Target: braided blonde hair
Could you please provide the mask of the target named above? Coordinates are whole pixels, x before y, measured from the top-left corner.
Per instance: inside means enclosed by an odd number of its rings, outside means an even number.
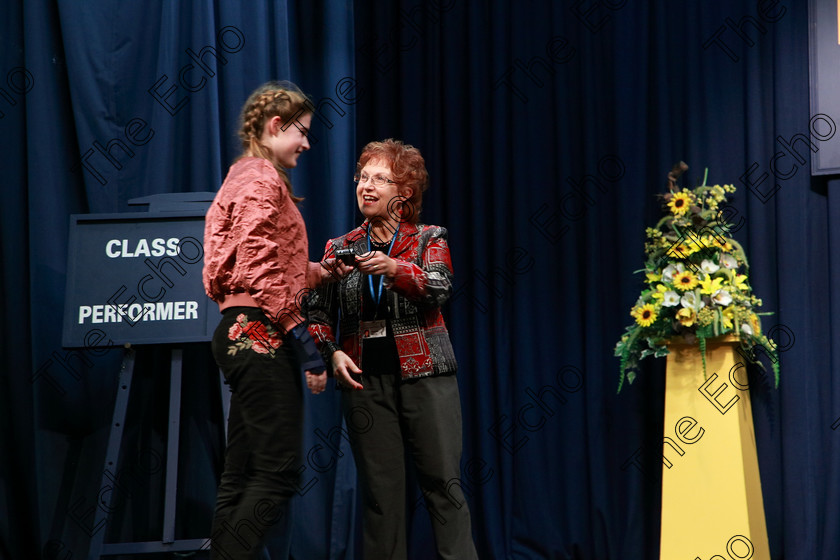
[[[292,186],[286,169],[274,161],[268,148],[260,142],[266,122],[274,116],[279,116],[286,125],[307,114],[311,114],[314,107],[310,99],[293,83],[286,81],[265,83],[254,91],[245,102],[240,115],[240,127],[239,134],[244,152],[241,158],[248,154],[264,158],[272,162],[276,170],[288,187],[292,200],[296,203],[302,202],[303,198],[295,196],[292,190]]]

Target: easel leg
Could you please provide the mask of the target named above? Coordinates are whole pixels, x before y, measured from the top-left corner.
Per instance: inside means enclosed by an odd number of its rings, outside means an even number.
[[[125,420],[133,376],[135,360],[135,351],[129,348],[125,350],[118,380],[118,386],[109,438],[105,458],[105,467],[99,488],[105,488],[111,480],[115,480],[118,471],[120,451]],[[89,558],[98,559],[101,554],[106,531],[108,513],[112,510],[112,500],[114,492],[107,492],[103,495],[100,491],[97,497],[97,506],[92,527]]]
[[[181,348],[172,349],[171,360],[169,406],[163,529],[163,541],[115,543],[104,543],[109,512],[113,511],[112,500],[114,491],[104,492],[100,491],[93,526],[89,533],[91,540],[88,560],[98,560],[103,556],[199,551],[208,549],[209,539],[197,539],[175,540],[180,428],[180,407],[181,403],[183,352]],[[118,482],[120,450],[132,381],[135,357],[134,350],[127,350],[123,359],[105,462],[105,468],[100,488],[112,488],[109,484]],[[222,402],[226,425],[229,412],[230,396],[226,385],[222,384]]]
[[[225,437],[224,441],[227,446],[227,437],[228,423],[230,412],[231,394],[229,386],[225,382],[224,374],[219,369],[220,385],[220,392],[223,415],[223,424]]]
[[[179,446],[180,428],[180,406],[181,402],[183,350],[179,348],[172,349],[171,358],[169,407],[167,447],[165,492],[164,503],[163,544],[169,544],[175,542],[175,519],[177,496]]]

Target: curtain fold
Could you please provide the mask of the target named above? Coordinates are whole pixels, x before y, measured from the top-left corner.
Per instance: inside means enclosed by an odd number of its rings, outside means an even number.
[[[459,362],[465,421],[465,461],[481,461],[491,475],[472,497],[480,554],[501,558],[651,558],[658,551],[663,387],[662,363],[648,363],[636,383],[615,396],[618,364],[611,351],[631,317],[627,314],[640,291],[644,233],[659,217],[655,196],[664,192],[665,175],[681,159],[691,166],[682,183],[694,187],[708,168],[710,183],[734,183],[738,188],[732,206],[746,222],[735,236],[746,246],[754,289],[764,301],[766,331],[779,324],[796,334],[795,344],[782,353],[782,384],[777,392],[762,372],[752,372],[755,422],[772,556],[833,558],[839,548],[831,470],[837,459],[830,414],[837,410],[835,349],[839,329],[829,309],[834,278],[829,263],[837,245],[830,199],[837,193],[810,178],[806,164],[770,198],[770,160],[782,147],[777,139],[809,134],[807,6],[800,4],[650,2],[644,6],[627,2],[537,2],[526,5],[407,1],[357,10],[357,76],[377,92],[359,107],[358,140],[397,136],[423,149],[432,178],[424,220],[449,227],[456,286],[447,315]],[[754,186],[760,173],[769,173],[768,184]],[[820,149],[838,149],[834,138],[820,144]]]
[[[352,4],[324,1],[319,9],[335,15],[328,23],[311,11],[297,17],[295,6],[282,1],[205,3],[36,2],[6,2],[0,28],[4,43],[1,87],[6,91],[6,73],[23,68],[11,77],[31,76],[32,88],[13,97],[14,104],[1,106],[4,208],[2,217],[3,369],[0,379],[2,486],[0,490],[0,558],[85,558],[91,537],[103,529],[93,525],[122,352],[116,349],[101,353],[61,348],[61,329],[66,276],[69,215],[143,210],[128,204],[129,199],[160,193],[216,191],[241,148],[236,132],[240,106],[255,87],[268,80],[293,80],[317,101],[335,95],[336,81],[352,77]],[[170,346],[136,348],[137,365],[123,441],[121,494],[114,511],[109,513],[106,541],[159,540],[162,526],[163,474],[159,468],[144,477],[129,477],[127,469],[141,456],[165,457]],[[222,428],[217,371],[205,346],[185,345],[177,539],[208,537],[222,452]],[[348,179],[352,172],[354,107],[348,106],[341,123],[331,129],[312,127],[324,140],[304,157],[314,161],[292,173],[295,188],[308,198],[302,210],[308,224],[318,224],[319,208],[332,205],[337,216],[329,229],[350,229]],[[332,518],[349,519],[356,481],[351,471],[335,483],[335,472],[346,472],[351,456],[345,449],[339,467],[322,475],[326,480],[295,505],[305,514],[316,511],[327,523],[300,528],[301,556],[344,558],[347,535],[330,544],[322,539]],[[334,393],[309,400],[305,434],[340,419]],[[313,260],[319,257],[328,230],[310,227]],[[272,549],[290,548],[292,542],[272,542]],[[321,41],[312,43],[312,31],[321,28]]]

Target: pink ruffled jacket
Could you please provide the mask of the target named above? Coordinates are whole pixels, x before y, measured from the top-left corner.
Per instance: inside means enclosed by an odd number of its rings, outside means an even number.
[[[319,265],[308,261],[308,241],[303,218],[291,198],[287,187],[271,163],[266,159],[255,157],[243,157],[232,165],[224,182],[207,213],[205,221],[203,283],[207,294],[223,308],[232,301],[253,301],[278,327],[287,330],[301,321],[297,303],[306,289],[318,285]]]

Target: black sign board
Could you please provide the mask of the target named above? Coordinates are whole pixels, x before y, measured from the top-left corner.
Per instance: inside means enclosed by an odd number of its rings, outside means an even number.
[[[220,317],[217,305],[206,296],[202,283],[204,215],[205,210],[191,211],[77,215],[71,216],[67,286],[62,344],[66,347],[85,347],[97,345],[180,343],[209,341]]]

